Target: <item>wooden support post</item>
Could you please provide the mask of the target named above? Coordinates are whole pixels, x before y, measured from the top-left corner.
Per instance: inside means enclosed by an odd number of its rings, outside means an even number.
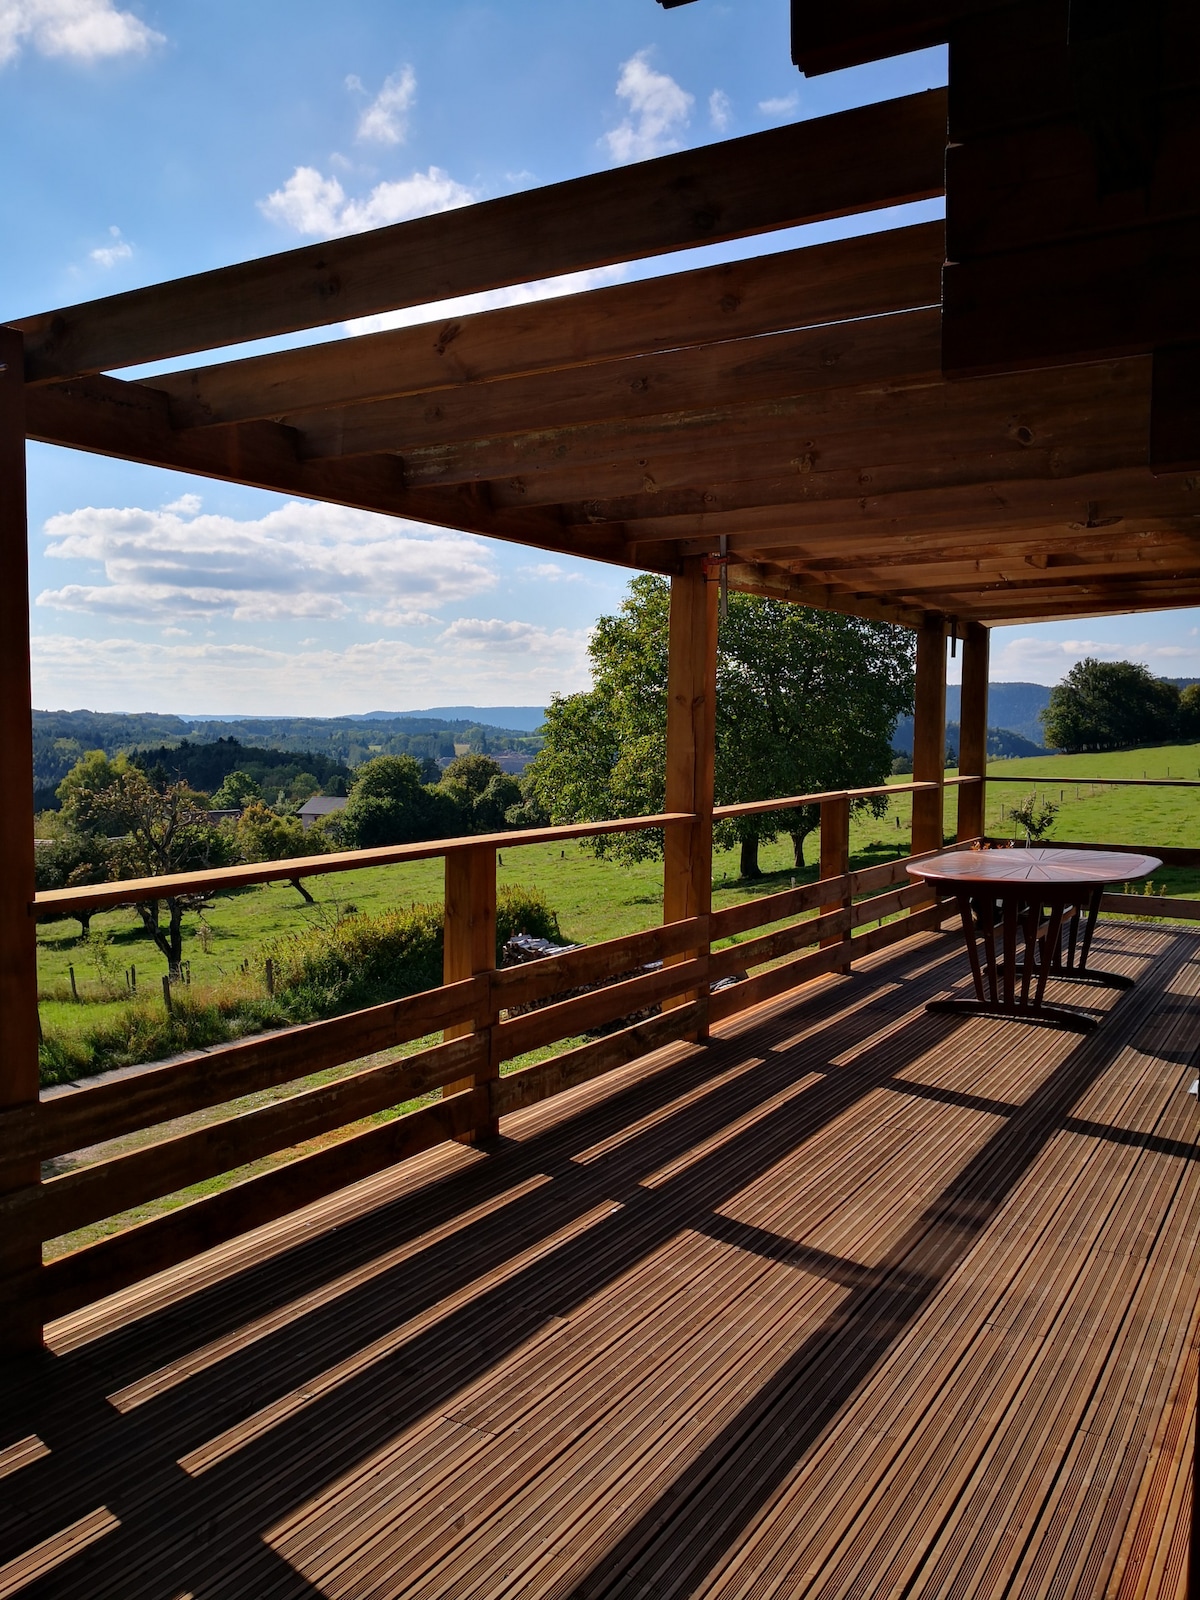
[[[972,621],[967,623],[964,631],[959,740],[959,773],[961,777],[978,777],[980,782],[961,785],[958,790],[958,815],[957,838],[960,843],[981,837],[985,831],[986,766],[987,762],[987,715],[990,635],[987,626]]]
[[[819,877],[823,879],[845,875],[849,870],[850,799],[847,795],[821,802],[820,815],[820,856]],[[843,972],[851,971],[850,951],[851,935],[849,929],[843,934],[821,940],[821,948],[840,944],[845,946],[845,961],[836,970]],[[852,898],[846,893],[820,910],[825,913],[833,907],[849,908]]]
[[[0,759],[5,804],[0,810],[0,958],[0,1107],[37,1106],[39,1092],[36,927],[31,911],[34,889],[32,730],[29,654],[29,610],[25,471],[24,358],[21,334],[0,326],[0,546],[4,561],[0,606]],[[41,1347],[40,1275],[42,1242],[31,1226],[6,1231],[0,1243],[0,1354],[11,1355]],[[39,1184],[41,1171],[35,1159],[11,1160],[0,1148],[0,1194]]]
[[[938,789],[914,793],[912,813],[912,852],[916,854],[939,849],[943,841],[943,819],[945,752],[946,641],[944,619],[939,615],[928,613],[917,634],[916,677],[914,719],[913,780],[937,782]]]
[[[665,836],[664,883],[664,923],[711,914],[711,900],[714,776],[718,582],[706,574],[702,558],[692,558],[671,581],[665,810],[694,813],[694,821],[668,825]],[[678,961],[709,953],[707,938],[702,946],[673,958]],[[701,994],[694,992],[677,998],[672,1005],[707,996],[707,985]],[[706,1021],[697,1036],[707,1037]]]
[[[494,846],[482,845],[448,852],[445,861],[444,945],[443,982],[450,984],[496,968],[496,854]],[[444,1029],[445,1040],[486,1031],[489,1037],[487,1060],[482,1073],[444,1086],[443,1098],[475,1087],[476,1093],[474,1131],[461,1142],[471,1143],[498,1133],[498,1122],[490,1110],[488,1081],[499,1076],[499,1064],[494,1045],[496,1012]]]

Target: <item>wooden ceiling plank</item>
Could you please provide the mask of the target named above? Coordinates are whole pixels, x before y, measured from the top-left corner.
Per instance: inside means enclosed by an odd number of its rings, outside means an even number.
[[[946,94],[936,90],[810,120],[331,241],[18,320],[26,341],[26,379],[43,382],[158,360],[472,293],[936,196],[943,187]]]
[[[981,380],[979,384],[917,383],[910,387],[843,389],[756,406],[541,431],[534,434],[418,448],[404,453],[406,479],[415,485],[490,480],[499,503],[546,504],[697,488],[706,482],[798,476],[814,499],[824,497],[821,480],[829,472],[855,473],[861,490],[1021,477],[1068,477],[1111,467],[1143,465],[1149,401],[1149,361],[1054,369],[1030,384],[1027,377]],[[918,465],[922,472],[917,482],[889,486],[891,468]]]
[[[415,450],[616,422],[627,428],[636,421],[766,403],[848,387],[890,388],[940,382],[941,311],[931,308],[646,355],[396,399],[282,416],[281,422],[296,429],[308,458],[332,458],[392,451],[407,456]]]
[[[634,566],[633,556],[621,535],[612,529],[567,529],[555,514],[542,511],[518,514],[493,509],[485,490],[472,487],[446,493],[413,490],[405,484],[400,463],[392,456],[358,457],[346,462],[306,462],[299,457],[293,432],[274,423],[259,421],[202,430],[175,431],[170,426],[166,398],[147,387],[100,375],[27,390],[27,429],[30,439],[280,492],[479,533],[539,548]]]
[[[176,427],[203,426],[417,394],[667,350],[939,304],[944,225],[934,222],[453,318],[155,377],[152,384],[168,394]]]
[[[873,482],[865,493],[861,472],[823,473],[820,499],[810,494],[809,478],[791,473],[745,482],[723,483],[709,476],[704,486],[671,493],[569,502],[561,506],[565,520],[575,523],[621,522],[649,540],[706,538],[714,531],[735,538],[761,537],[780,542],[801,525],[806,536],[840,538],[847,525],[879,538],[911,537],[936,539],[977,528],[1022,529],[1057,523],[1073,531],[1118,526],[1126,520],[1200,517],[1200,478],[1156,478],[1143,465],[1067,479],[1028,478],[996,483],[986,480],[932,489],[906,488],[887,489]]]

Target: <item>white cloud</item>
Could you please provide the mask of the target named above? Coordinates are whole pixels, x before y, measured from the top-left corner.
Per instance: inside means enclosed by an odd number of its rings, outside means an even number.
[[[584,635],[568,635],[544,635],[541,650],[458,652],[389,638],[354,644],[340,650],[303,648],[294,652],[251,646],[200,642],[169,644],[122,637],[85,639],[59,634],[35,636],[31,646],[35,700],[38,704],[87,704],[97,709],[159,710],[180,712],[336,715],[386,704],[397,709],[458,702],[540,703],[556,690],[567,694],[589,686]]]
[[[421,627],[433,625],[441,625],[442,620],[428,612],[417,609],[406,608],[398,604],[387,606],[366,611],[365,619],[368,623],[391,627]]]
[[[122,237],[121,229],[114,225],[108,230],[113,244],[93,249],[90,253],[90,260],[108,270],[121,261],[130,259],[133,254],[132,246]]]
[[[343,236],[471,204],[479,196],[436,166],[403,179],[378,183],[364,199],[348,198],[338,178],[326,178],[315,168],[300,165],[282,187],[258,203],[265,217],[314,238]]]
[[[714,89],[709,97],[708,106],[710,123],[717,132],[726,132],[732,122],[732,103],[728,94],[720,89]]]
[[[162,508],[165,512],[183,515],[192,516],[200,512],[203,503],[201,497],[193,493],[185,493]]]
[[[1057,639],[1035,635],[1021,635],[1006,640],[993,656],[992,675],[995,681],[1031,680],[1055,684],[1078,662],[1088,657],[1104,661],[1128,660],[1138,662],[1169,677],[1182,661],[1200,670],[1200,645],[1192,648],[1173,644],[1152,645],[1148,641],[1120,643],[1088,638]]]
[[[513,285],[351,320],[343,325],[347,333],[354,335],[370,334],[394,328],[461,317],[483,311],[524,304],[584,291],[623,281],[629,269],[623,264],[578,271],[528,283]]]
[[[131,12],[116,9],[112,0],[0,0],[0,66],[16,58],[25,45],[48,57],[63,57],[85,62],[121,55],[145,53],[153,44],[164,43],[164,36],[149,27]]]
[[[443,531],[344,507],[291,502],[252,521],[216,515],[197,515],[187,522],[172,509],[86,508],[52,517],[45,525],[49,557],[102,567],[103,581],[74,582],[38,595],[37,606],[173,625],[182,618],[227,616],[244,621],[272,621],[287,618],[335,619],[350,614],[350,602],[384,603],[398,613],[463,600],[494,587],[496,579],[487,543],[472,535]]]
[[[620,164],[649,158],[678,148],[678,135],[687,127],[695,98],[668,75],[657,71],[648,64],[647,51],[640,51],[622,64],[615,93],[628,104],[628,114],[623,121],[603,136],[613,160]]]
[[[590,630],[547,629],[529,622],[462,617],[452,622],[438,638],[439,644],[476,655],[522,656],[548,659],[558,662],[571,661],[577,668],[585,657]]]
[[[551,582],[583,582],[582,574],[575,572],[568,572],[556,562],[550,561],[521,567],[517,570],[521,575]]]
[[[758,103],[758,108],[761,113],[768,116],[784,116],[797,109],[799,102],[799,96],[796,91],[786,96],[768,98]]]
[[[387,77],[379,93],[362,112],[359,118],[356,137],[359,141],[398,146],[406,140],[408,128],[407,114],[415,101],[417,83],[415,73],[411,65],[406,64],[399,73]],[[362,92],[361,80],[353,77],[347,80],[347,87]]]

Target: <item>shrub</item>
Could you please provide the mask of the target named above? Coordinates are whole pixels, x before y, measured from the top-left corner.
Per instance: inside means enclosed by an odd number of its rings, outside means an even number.
[[[434,902],[376,915],[358,913],[342,914],[332,921],[314,923],[301,932],[281,938],[264,949],[263,958],[273,961],[276,996],[296,1020],[308,1020],[377,1004],[441,985],[443,965],[443,907]],[[497,896],[497,960],[504,944],[517,931],[554,940],[562,939],[557,917],[539,891],[506,885]]]
[[[291,1019],[281,1005],[244,984],[213,992],[174,987],[169,1015],[159,1000],[132,1001],[80,1031],[61,1034],[48,1029],[39,1049],[40,1082],[47,1086],[143,1062],[160,1060],[181,1052],[220,1044],[267,1028],[285,1026]]]

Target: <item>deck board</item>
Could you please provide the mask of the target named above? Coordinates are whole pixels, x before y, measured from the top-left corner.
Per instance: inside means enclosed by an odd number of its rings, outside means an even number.
[[[930,934],[724,1025],[708,1046],[680,1045],[506,1119],[493,1149],[440,1148],[54,1325],[44,1359],[0,1379],[0,1593],[39,1597],[546,1597],[720,1596],[724,1600],[898,1596],[1152,1599],[1185,1593],[1200,1281],[1196,1098],[1189,1096],[1200,1033],[1200,935],[1159,925],[1101,924],[1099,958],[1139,979],[1125,994],[1057,984],[1058,995],[1112,1012],[1088,1038],[1005,1021],[926,1014],[924,1001],[970,982],[956,937]]]

